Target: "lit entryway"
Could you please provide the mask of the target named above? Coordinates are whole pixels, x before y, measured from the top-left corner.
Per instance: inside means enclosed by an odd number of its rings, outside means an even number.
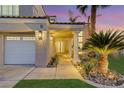
[[[69,40],[60,40],[62,41],[57,41],[55,42],[56,46],[56,52],[59,53],[68,53],[69,51]]]
[[[56,49],[57,53],[63,53],[64,51],[64,42],[60,41],[57,41],[56,44]]]
[[[5,38],[5,64],[34,64],[35,62],[35,37],[19,36],[8,36],[6,37]]]

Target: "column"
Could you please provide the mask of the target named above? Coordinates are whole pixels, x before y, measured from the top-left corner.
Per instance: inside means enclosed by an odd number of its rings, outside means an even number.
[[[72,43],[73,39],[69,39],[68,41],[69,47],[69,57],[72,58],[72,45],[73,41]]]
[[[49,53],[49,35],[48,31],[42,31],[42,39],[39,39],[39,35],[38,37],[39,33],[39,31],[35,31],[36,43],[36,55],[35,59],[37,61],[35,63],[36,67],[46,67],[46,66],[50,59],[49,56],[50,58]]]
[[[74,43],[73,48],[74,54],[73,58],[75,63],[78,62],[79,62],[78,49],[78,32],[74,32]]]
[[[54,37],[50,37],[50,49],[49,47],[50,51],[49,50],[51,57],[54,57],[56,53],[55,51],[55,47],[54,40],[55,42]]]
[[[42,58],[41,59],[42,49],[42,40],[39,39],[39,31],[35,31],[35,48],[36,46],[35,55],[35,66],[38,67],[42,66],[42,62],[41,64]]]
[[[43,42],[42,55],[42,62],[43,64],[41,65],[46,66],[49,62],[51,57],[50,56],[50,52],[49,54],[50,50],[50,36],[48,31],[44,31],[42,32],[43,38]]]
[[[50,39],[50,35],[48,31],[47,30],[45,34],[46,40],[45,49],[46,47],[45,51],[46,49],[46,65],[50,62],[51,58],[51,50],[52,50],[50,46],[50,42],[51,44]]]

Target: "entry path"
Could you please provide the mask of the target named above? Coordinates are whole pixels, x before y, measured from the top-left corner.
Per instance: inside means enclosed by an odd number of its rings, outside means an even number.
[[[80,75],[76,69],[72,64],[70,60],[67,58],[59,57],[59,62],[56,68],[37,68],[25,77],[25,79],[82,79],[81,75]]]
[[[65,57],[60,57],[59,59],[59,63],[57,67],[56,74],[56,79],[82,79],[81,75],[80,75],[76,69],[72,64],[71,61],[67,55],[62,55]]]

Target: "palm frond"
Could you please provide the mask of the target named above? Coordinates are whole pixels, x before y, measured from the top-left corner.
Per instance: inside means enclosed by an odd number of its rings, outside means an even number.
[[[82,15],[87,16],[86,14],[87,8],[88,10],[88,5],[77,5],[76,9],[77,7],[77,11],[78,9],[79,11]]]
[[[99,53],[107,53],[108,54],[120,49],[123,49],[124,47],[124,31],[118,32],[120,31],[115,31],[116,32],[112,33],[114,31],[110,30],[108,31],[105,32],[105,34],[102,30],[100,33],[96,33],[95,31],[95,33],[91,35],[91,39],[90,37],[84,45],[84,48],[90,50],[95,51]]]

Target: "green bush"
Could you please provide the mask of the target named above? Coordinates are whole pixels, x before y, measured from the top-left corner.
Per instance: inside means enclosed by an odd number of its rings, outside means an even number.
[[[79,72],[83,73],[84,76],[88,76],[90,73],[95,71],[96,69],[96,67],[98,59],[97,58],[89,57],[85,55],[85,56],[81,58],[83,58],[85,59],[82,59],[81,63],[80,64],[81,68],[82,66],[82,70]]]
[[[84,64],[84,70],[87,76],[89,75],[96,66],[96,62],[95,61],[91,61]]]
[[[51,58],[50,62],[48,63],[47,67],[56,67],[58,63],[58,56],[56,54],[55,56]]]

